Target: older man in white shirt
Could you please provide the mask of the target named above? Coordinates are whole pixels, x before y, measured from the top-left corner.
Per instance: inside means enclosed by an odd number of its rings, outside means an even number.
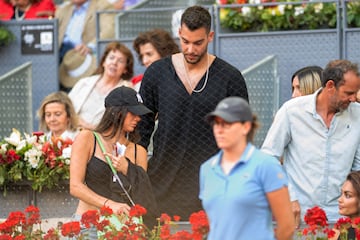
[[[279,158],[284,155],[284,167],[289,179],[289,190],[295,216],[298,226],[307,209],[317,205],[324,209],[330,222],[335,222],[339,217],[337,200],[340,195],[340,188],[350,170],[360,170],[360,104],[356,103],[356,94],[360,87],[360,79],[357,65],[346,60],[336,60],[330,62],[324,71],[321,88],[313,94],[292,99],[284,104],[277,113],[273,123],[262,146],[262,151]]]

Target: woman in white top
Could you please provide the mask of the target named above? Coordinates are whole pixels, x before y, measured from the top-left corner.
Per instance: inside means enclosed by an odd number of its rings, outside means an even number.
[[[66,92],[59,92],[55,92],[50,94],[44,98],[38,111],[38,115],[40,119],[40,129],[46,133],[47,139],[51,140],[52,137],[57,138],[61,138],[64,140],[69,138],[73,141],[77,133],[78,119],[76,114],[72,103]]]
[[[80,79],[70,91],[69,96],[73,103],[75,108],[75,112],[79,115],[79,125],[81,128],[94,129],[99,122],[105,110],[104,103],[105,98],[108,94],[111,91],[115,88],[121,86],[132,86],[129,80],[133,75],[133,70],[134,60],[131,51],[124,45],[119,42],[112,42],[107,45],[98,67],[94,75]]]

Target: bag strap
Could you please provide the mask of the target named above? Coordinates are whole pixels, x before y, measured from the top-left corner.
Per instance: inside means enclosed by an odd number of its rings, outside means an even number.
[[[98,133],[94,131],[93,132],[93,133],[96,139],[99,144],[100,148],[104,155],[106,160],[112,171],[115,176],[117,173],[116,169],[113,167],[111,159],[110,160],[109,156],[105,155],[106,151],[104,146],[102,142]]]
[[[113,175],[118,182],[120,186],[124,192],[128,199],[132,205],[133,207],[135,204],[130,195],[123,185],[123,184],[117,173],[116,169],[113,167],[112,162],[109,156],[105,155],[106,151],[105,152],[105,148],[102,142],[98,133],[94,131],[93,132],[93,133],[96,139],[99,144],[100,148],[102,151],[109,166],[110,166],[111,170],[113,173]]]

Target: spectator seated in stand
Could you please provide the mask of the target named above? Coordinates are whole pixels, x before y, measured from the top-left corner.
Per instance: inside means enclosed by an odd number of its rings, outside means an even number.
[[[55,14],[55,3],[51,0],[12,0],[14,1],[6,0],[0,0],[0,20],[20,20],[27,19],[48,18],[52,18]]]
[[[81,79],[75,84],[74,88],[70,91],[69,95],[75,107],[75,112],[79,115],[80,127],[90,129],[94,129],[99,122],[105,110],[104,104],[104,100],[110,91],[117,87],[123,86],[132,87],[130,79],[133,75],[133,56],[130,50],[124,45],[118,42],[110,42],[106,47],[95,74]]]
[[[293,74],[292,79],[292,98],[312,94],[318,89],[321,87],[321,81],[323,70],[321,67],[317,66],[308,66],[298,70]]]
[[[111,3],[106,0],[70,0],[65,2],[57,8],[55,15],[59,22],[59,31],[58,35],[59,49],[59,63],[61,66],[65,55],[69,50],[74,49],[77,54],[84,56],[90,54],[95,58],[96,50],[96,21],[97,17],[96,12],[99,11],[112,10],[114,9]],[[99,35],[100,39],[112,39],[114,36],[114,15],[110,13],[100,14],[99,21]],[[60,83],[61,90],[69,92],[74,85],[68,85],[64,86],[62,81]],[[76,81],[80,79],[80,77],[76,77]]]
[[[47,139],[56,138],[61,138],[64,140],[68,138],[74,140],[77,134],[78,118],[76,114],[71,100],[65,92],[55,92],[48,95],[44,98],[38,111],[38,115],[40,119],[39,123],[41,131],[45,132]]]
[[[154,29],[149,31],[140,33],[136,39],[134,40],[133,47],[135,50],[142,65],[143,65],[147,68],[154,62],[164,57],[180,52],[179,47],[170,34],[166,31],[162,29]],[[136,76],[131,80],[133,84],[136,91],[139,91],[142,78],[144,74],[139,74],[141,75]]]

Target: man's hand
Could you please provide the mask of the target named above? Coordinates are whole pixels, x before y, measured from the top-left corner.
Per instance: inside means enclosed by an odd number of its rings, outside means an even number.
[[[84,44],[80,44],[76,46],[75,45],[75,50],[81,54],[79,55],[83,55],[83,56],[87,55],[87,54],[92,52],[91,49]]]
[[[292,210],[294,215],[296,227],[298,228],[300,227],[301,219],[301,210],[299,202],[296,200],[297,201],[292,201]]]

